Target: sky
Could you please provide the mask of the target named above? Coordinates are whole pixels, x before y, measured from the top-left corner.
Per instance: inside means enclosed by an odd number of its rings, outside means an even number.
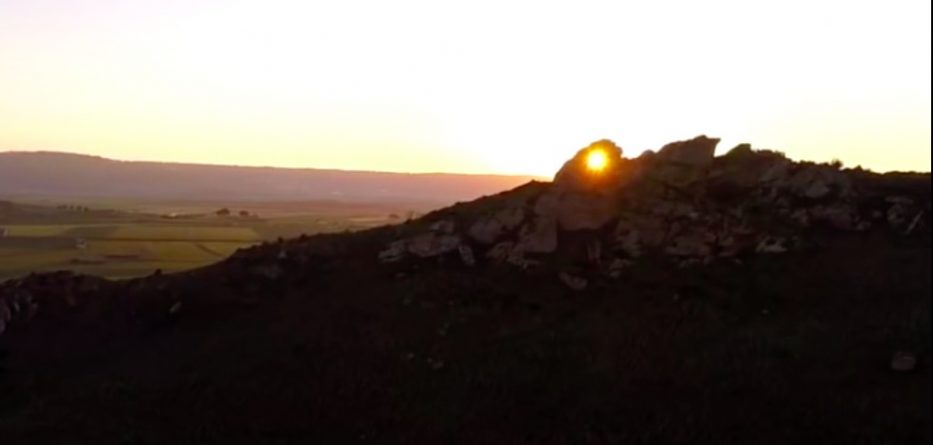
[[[740,142],[782,151],[794,159],[833,160],[878,171],[899,170],[931,171],[931,4],[930,0],[650,1],[574,1],[302,0],[83,0],[0,0],[0,150],[51,150],[84,153],[120,159],[413,172],[511,173],[550,176],[578,149],[604,137],[615,141],[629,156],[701,134],[722,138],[721,152]]]

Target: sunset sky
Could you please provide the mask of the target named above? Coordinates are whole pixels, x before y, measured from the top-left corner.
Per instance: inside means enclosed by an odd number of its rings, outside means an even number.
[[[793,158],[824,161],[835,158],[876,170],[930,170],[931,116],[930,0],[856,1],[526,1],[464,1],[104,0],[0,0],[0,150],[60,150],[125,159],[420,172],[526,173],[549,176],[579,148],[604,137],[616,141],[629,155],[703,133],[722,138],[721,151],[745,140],[760,148],[778,148]]]

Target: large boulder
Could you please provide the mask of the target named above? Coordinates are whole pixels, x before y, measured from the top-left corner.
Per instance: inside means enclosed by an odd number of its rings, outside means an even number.
[[[407,248],[408,252],[418,257],[427,258],[444,254],[458,250],[461,245],[461,240],[459,236],[453,235],[438,235],[434,233],[426,233],[410,239]]]
[[[560,281],[567,287],[572,290],[577,292],[585,290],[588,284],[588,280],[582,277],[572,274],[568,272],[560,272],[558,275]]]
[[[713,199],[739,201],[748,198],[748,194],[763,185],[786,176],[793,163],[779,152],[761,150],[753,152],[748,144],[741,144],[725,155],[716,160],[707,177],[707,191]]]
[[[524,221],[525,215],[525,210],[520,205],[503,209],[495,213],[479,218],[468,230],[468,235],[477,242],[484,244],[491,244],[498,240],[504,233],[515,229]]]
[[[805,165],[793,174],[781,179],[780,187],[798,196],[816,200],[826,198],[831,196],[841,198],[849,196],[852,190],[851,180],[844,173],[829,165]]]
[[[714,233],[699,231],[687,231],[671,239],[665,249],[665,253],[672,256],[699,258],[704,260],[709,258],[717,241],[717,237]]]
[[[558,245],[557,226],[557,222],[554,218],[545,216],[539,216],[529,223],[522,227],[519,236],[516,249],[522,252],[541,254],[551,253],[556,250]]]
[[[663,146],[657,154],[656,159],[663,162],[673,163],[696,167],[702,167],[707,166],[713,162],[716,147],[721,139],[715,138],[710,138],[704,135],[702,135],[689,140],[673,142]]]
[[[714,152],[719,140],[702,136],[690,140],[674,142],[666,145],[647,162],[648,175],[655,181],[671,186],[684,187],[705,178],[714,159]]]
[[[610,140],[601,140],[591,144],[577,152],[574,157],[567,161],[555,176],[553,183],[556,188],[564,190],[603,193],[611,192],[619,188],[623,169],[622,149]],[[605,164],[598,168],[594,168],[589,163],[590,156],[600,151],[604,157]]]
[[[609,140],[600,140],[580,150],[560,170],[551,185],[483,204],[465,231],[451,220],[438,220],[426,234],[390,244],[379,256],[385,263],[409,256],[426,258],[449,252],[460,252],[464,264],[475,264],[472,252],[462,240],[468,238],[480,245],[490,263],[507,263],[527,268],[547,265],[554,254],[562,256],[556,263],[582,263],[584,246],[586,265],[605,270],[606,260],[618,264],[663,257],[682,266],[705,263],[716,258],[734,258],[750,254],[780,253],[801,248],[795,233],[815,227],[861,231],[886,222],[897,231],[908,234],[929,222],[929,208],[906,197],[878,195],[867,201],[854,172],[840,170],[837,166],[788,160],[781,152],[754,149],[745,143],[716,159],[714,155],[719,139],[701,136],[668,144],[656,153],[647,152],[636,159],[622,159],[622,150]],[[618,275],[620,267],[609,266],[609,275]],[[598,153],[598,166],[589,156]]]
[[[556,189],[541,196],[536,203],[534,210],[537,215],[555,219],[562,230],[570,231],[600,228],[614,218],[618,212],[617,198],[613,195],[596,194]]]
[[[433,232],[427,232],[413,237],[392,242],[388,247],[380,252],[378,257],[381,262],[388,263],[398,261],[409,255],[421,258],[430,258],[456,251],[458,251],[462,245],[462,241],[459,235],[452,235],[440,234]]]

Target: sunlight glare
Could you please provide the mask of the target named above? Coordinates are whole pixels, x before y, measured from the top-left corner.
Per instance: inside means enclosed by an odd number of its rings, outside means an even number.
[[[587,168],[591,171],[598,172],[603,170],[607,166],[608,162],[608,158],[605,152],[599,149],[591,151],[587,154],[586,162]]]

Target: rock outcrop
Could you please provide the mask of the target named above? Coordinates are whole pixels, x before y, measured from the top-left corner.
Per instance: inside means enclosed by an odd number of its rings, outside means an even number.
[[[599,140],[580,150],[569,160],[563,166],[554,177],[553,183],[555,188],[568,191],[587,192],[604,194],[614,192],[624,174],[624,161],[622,157],[623,151],[614,142],[607,140]],[[589,156],[595,152],[601,152],[605,160],[605,165],[595,171],[588,163]]]
[[[527,271],[542,270],[571,290],[582,291],[599,287],[599,279],[622,278],[642,264],[664,264],[672,268],[687,268],[720,261],[741,262],[752,256],[781,255],[819,246],[827,232],[870,233],[885,232],[894,237],[929,237],[930,201],[927,179],[925,191],[896,185],[904,182],[859,170],[843,170],[833,165],[791,161],[777,151],[753,150],[749,144],[739,145],[721,157],[713,156],[718,140],[702,136],[632,158],[622,157],[622,149],[610,141],[598,141],[578,151],[555,176],[553,183],[534,183],[475,202],[454,206],[392,228],[373,241],[379,253],[363,250],[367,259],[384,263],[423,262],[477,268],[502,266]],[[308,270],[350,255],[346,244],[324,237],[302,237],[295,240],[270,243],[236,252],[226,263],[226,279],[250,293],[262,294],[264,286],[305,278]],[[67,312],[98,300],[84,299],[102,285],[114,289],[106,280],[60,272],[27,277],[0,284],[0,334],[8,334],[12,326],[29,322],[38,312]],[[162,315],[189,311],[192,306],[161,296],[165,303],[154,311]],[[147,281],[145,292],[160,296],[161,274]],[[124,289],[139,294],[134,281],[122,282],[113,293],[117,299]],[[596,169],[587,159],[596,150],[604,156]]]
[[[400,261],[407,257],[426,258],[454,252],[461,245],[470,245],[485,262],[515,265],[524,269],[548,263],[584,262],[606,276],[618,276],[627,268],[649,257],[666,259],[675,267],[687,267],[719,260],[733,260],[746,255],[768,255],[788,253],[807,245],[808,235],[818,230],[863,231],[885,227],[899,234],[908,234],[929,222],[930,203],[899,196],[878,196],[882,192],[857,188],[854,171],[844,171],[833,165],[791,161],[777,151],[755,150],[743,143],[720,157],[713,156],[719,139],[702,136],[670,144],[632,159],[622,157],[622,149],[610,141],[598,141],[578,151],[560,170],[551,184],[544,185],[524,199],[500,201],[498,207],[478,215],[461,215],[456,227],[470,227],[462,236],[454,231],[440,236],[433,231],[393,243],[379,257],[384,261]],[[592,151],[601,151],[606,157],[601,169],[592,169],[587,160]],[[560,278],[568,287],[577,288],[578,281]],[[583,241],[582,249],[573,245]]]
[[[708,166],[713,162],[715,150],[720,139],[710,138],[704,135],[702,135],[690,140],[673,142],[666,145],[659,150],[656,159],[661,162],[665,163],[695,167],[704,167]]]

